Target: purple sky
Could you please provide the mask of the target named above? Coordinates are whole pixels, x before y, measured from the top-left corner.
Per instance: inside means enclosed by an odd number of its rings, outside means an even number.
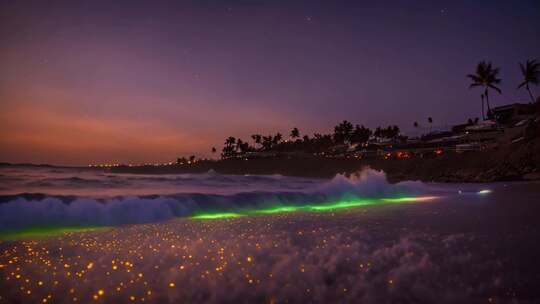
[[[517,62],[540,57],[540,1],[323,1],[221,1],[199,0],[195,1],[75,1],[0,1],[0,161],[66,164],[84,164],[96,162],[128,162],[167,161],[186,154],[210,155],[212,145],[220,148],[227,135],[248,138],[250,134],[276,132],[287,134],[292,127],[299,127],[302,133],[327,132],[339,121],[345,119],[372,127],[396,123],[405,131],[412,131],[413,120],[423,124],[432,115],[436,125],[450,125],[480,115],[480,90],[469,90],[465,74],[472,72],[477,62],[486,59],[501,68],[503,94],[492,98],[492,105],[528,100],[527,92],[515,90],[521,78]],[[540,96],[540,88],[533,86],[533,92]]]

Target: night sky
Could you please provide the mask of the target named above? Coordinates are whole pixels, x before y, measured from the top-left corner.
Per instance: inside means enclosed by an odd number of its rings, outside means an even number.
[[[540,57],[540,1],[258,1],[254,0],[234,1],[16,1],[0,0],[0,161],[82,165],[98,162],[137,162],[174,160],[176,156],[193,154],[209,156],[211,146],[221,147],[225,137],[231,135],[246,139],[253,133],[281,132],[287,135],[292,127],[298,127],[302,133],[327,132],[339,121],[345,119],[371,127],[396,123],[406,132],[413,131],[413,121],[426,125],[428,115],[440,126],[464,122],[467,118],[481,116],[480,90],[470,89],[465,75],[472,72],[480,60],[489,60],[501,69],[503,94],[491,98],[493,106],[528,100],[527,92],[515,90],[521,79],[517,62]],[[533,93],[540,96],[540,87],[532,87]]]

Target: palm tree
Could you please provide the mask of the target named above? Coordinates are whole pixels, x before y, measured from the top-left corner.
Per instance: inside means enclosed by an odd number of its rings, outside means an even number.
[[[278,132],[278,134],[277,132],[273,139],[273,144],[275,145],[279,144],[283,137],[281,133]]]
[[[490,88],[494,90],[500,94],[502,93],[501,89],[496,86],[502,81],[498,77],[500,70],[499,68],[493,68],[491,62],[481,61],[476,68],[475,74],[468,74],[467,77],[471,79],[472,82],[469,87],[470,88],[479,86],[484,87],[484,94],[488,110],[488,117],[491,112],[491,108],[489,103],[489,99],[488,90]]]
[[[258,134],[254,134],[250,137],[254,140],[255,144],[260,145],[262,141],[262,135]]]
[[[482,116],[483,120],[485,120],[485,116],[484,103],[485,96],[483,92],[481,95],[482,107]]]
[[[428,117],[428,122],[430,125],[430,134],[432,130],[432,125],[433,121],[432,117]]]
[[[218,150],[214,147],[213,146],[211,150],[214,155],[217,151]]]
[[[540,81],[540,62],[537,62],[535,58],[534,60],[527,60],[525,64],[519,63],[522,75],[524,79],[522,83],[517,87],[520,88],[525,87],[528,92],[533,103],[535,102],[534,97],[530,89],[529,84],[533,84],[538,85]]]
[[[291,138],[296,139],[294,138],[298,138],[300,137],[300,133],[298,127],[297,129],[296,127],[292,129],[290,135]]]
[[[225,140],[225,144],[222,150],[222,158],[228,158],[234,156],[236,152],[235,143],[236,145],[236,138],[231,136]]]

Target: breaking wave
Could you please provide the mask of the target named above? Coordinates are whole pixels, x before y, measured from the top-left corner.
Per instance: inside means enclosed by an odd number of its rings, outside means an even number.
[[[288,178],[278,176],[224,176],[213,173],[178,177],[155,177],[159,179],[181,179],[199,180],[202,184],[217,180],[221,183],[243,184],[247,191],[230,194],[215,194],[210,191],[193,193],[134,195],[120,195],[112,197],[98,197],[55,195],[37,193],[28,193],[0,196],[0,229],[19,229],[30,226],[65,225],[111,225],[134,224],[161,221],[177,217],[190,216],[197,212],[222,211],[232,212],[243,209],[288,205],[300,206],[308,204],[318,204],[331,201],[360,198],[376,198],[409,195],[424,195],[434,190],[419,182],[405,182],[394,184],[389,184],[384,173],[370,169],[366,169],[353,176],[338,175],[331,180],[322,181],[315,179],[309,182],[303,181],[292,192],[288,189],[275,191],[275,182],[289,182]],[[146,178],[151,180],[147,187],[154,187],[155,179],[147,176],[135,177],[139,183]],[[85,179],[68,177],[68,183],[86,183]],[[95,183],[97,179],[91,179],[90,183]]]

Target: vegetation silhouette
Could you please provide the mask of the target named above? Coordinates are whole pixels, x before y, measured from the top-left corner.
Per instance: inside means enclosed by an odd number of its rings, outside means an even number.
[[[500,70],[499,68],[494,68],[491,62],[481,61],[477,66],[474,74],[468,74],[467,76],[472,82],[468,88],[479,87],[484,87],[484,94],[488,111],[488,118],[490,118],[492,114],[489,99],[488,89],[492,89],[500,94],[502,93],[501,89],[496,86],[501,83],[501,79],[498,77]],[[482,114],[484,118],[484,111]]]
[[[529,86],[531,84],[538,85],[540,81],[540,63],[535,59],[531,60],[527,60],[525,64],[519,62],[520,69],[523,77],[523,81],[517,88],[519,89],[523,87],[528,91],[532,103],[534,103],[535,99],[533,95]]]

